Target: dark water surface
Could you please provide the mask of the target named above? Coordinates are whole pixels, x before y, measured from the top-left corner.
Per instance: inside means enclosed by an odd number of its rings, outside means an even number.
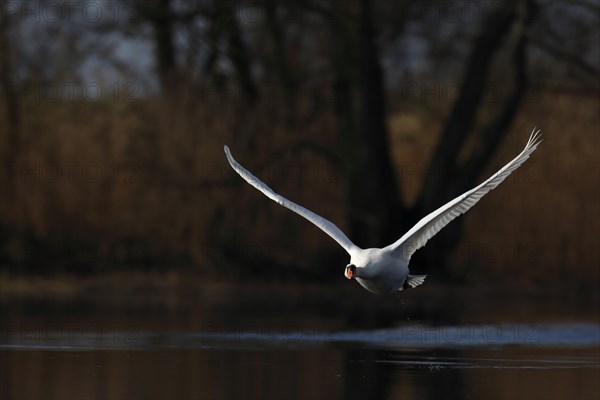
[[[425,399],[600,399],[600,326],[595,305],[565,304],[564,299],[511,298],[498,301],[498,293],[474,296],[443,293],[433,287],[402,296],[376,297],[356,287],[332,288],[271,285],[264,287],[186,289],[153,293],[151,289],[125,294],[107,290],[76,299],[3,301],[0,334],[0,398],[5,399],[232,399],[243,398],[278,399],[290,398]]]

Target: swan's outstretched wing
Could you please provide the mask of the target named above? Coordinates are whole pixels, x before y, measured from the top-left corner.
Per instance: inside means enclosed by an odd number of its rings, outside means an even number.
[[[293,211],[314,224],[336,241],[351,255],[360,249],[350,241],[346,235],[334,224],[326,219],[299,205],[289,200],[278,194],[247,170],[234,159],[228,147],[225,144],[224,149],[228,160],[233,169],[246,181],[265,195],[279,204]]]
[[[444,227],[458,216],[466,212],[473,206],[487,193],[499,185],[502,181],[522,164],[532,153],[537,147],[541,141],[540,136],[540,131],[534,129],[523,151],[516,157],[483,183],[473,189],[466,192],[428,215],[422,219],[404,235],[398,240],[384,249],[391,251],[394,256],[408,261],[414,252],[425,245],[427,241],[440,231]]]

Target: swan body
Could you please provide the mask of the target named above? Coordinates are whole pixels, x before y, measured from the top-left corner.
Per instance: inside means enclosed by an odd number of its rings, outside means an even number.
[[[355,280],[366,289],[377,294],[393,293],[408,288],[414,288],[424,282],[426,275],[411,275],[408,268],[411,256],[417,250],[425,245],[428,240],[454,219],[467,211],[473,206],[487,193],[496,187],[525,161],[529,158],[541,141],[541,135],[539,130],[534,129],[524,149],[517,156],[484,182],[454,199],[423,218],[405,234],[395,242],[383,248],[362,249],[354,244],[336,225],[324,218],[276,193],[236,161],[233,157],[228,147],[224,145],[224,150],[229,163],[236,172],[251,185],[275,202],[295,212],[314,224],[340,244],[350,256],[350,262],[346,267],[344,273],[347,279]]]
[[[408,263],[393,256],[390,252],[377,248],[369,248],[352,255],[349,266],[356,266],[353,276],[345,275],[350,279],[354,278],[362,286],[371,292],[379,294],[384,293],[391,293],[402,289],[409,272]],[[378,277],[385,277],[385,279],[378,279]]]

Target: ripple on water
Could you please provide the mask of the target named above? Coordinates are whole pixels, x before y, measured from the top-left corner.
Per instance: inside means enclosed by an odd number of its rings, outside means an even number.
[[[356,331],[327,331],[323,330],[289,331],[273,329],[253,330],[244,331],[244,329],[221,331],[208,329],[200,332],[157,332],[147,331],[121,332],[118,338],[108,335],[67,335],[62,332],[45,331],[43,336],[38,332],[5,332],[0,343],[0,348],[9,349],[38,349],[61,350],[81,349],[92,350],[115,349],[185,348],[227,348],[302,347],[358,345],[376,348],[461,348],[465,347],[484,348],[510,346],[542,347],[546,346],[587,347],[600,345],[600,324],[588,323],[548,324],[499,324],[432,326],[415,323],[392,328]]]

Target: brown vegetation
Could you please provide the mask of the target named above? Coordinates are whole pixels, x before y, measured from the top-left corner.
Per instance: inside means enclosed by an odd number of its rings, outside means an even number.
[[[330,160],[317,153],[314,148],[334,149],[332,135],[324,135],[336,128],[327,113],[303,127],[289,127],[286,116],[274,112],[274,102],[263,101],[252,113],[246,112],[230,99],[205,98],[198,102],[195,94],[186,93],[176,105],[161,101],[146,100],[131,104],[73,102],[53,104],[29,104],[23,119],[23,139],[20,152],[9,162],[2,162],[2,185],[15,188],[1,197],[5,232],[17,233],[3,243],[3,266],[13,269],[93,271],[157,265],[162,269],[190,264],[207,274],[232,272],[226,266],[242,261],[248,268],[259,268],[263,261],[282,263],[296,274],[295,266],[315,275],[345,261],[343,251],[312,225],[272,203],[242,183],[227,166],[221,146],[227,142],[238,159],[283,194],[323,215],[344,228],[343,184]],[[515,277],[557,282],[599,282],[597,237],[600,230],[598,175],[599,165],[598,98],[546,91],[534,95],[521,111],[508,137],[480,179],[492,173],[519,152],[534,125],[544,129],[544,141],[532,159],[465,216],[465,235],[450,261],[456,273],[476,279]],[[408,201],[415,198],[442,121],[435,113],[416,109],[394,114],[388,120],[394,167]],[[287,274],[282,266],[274,275]]]

